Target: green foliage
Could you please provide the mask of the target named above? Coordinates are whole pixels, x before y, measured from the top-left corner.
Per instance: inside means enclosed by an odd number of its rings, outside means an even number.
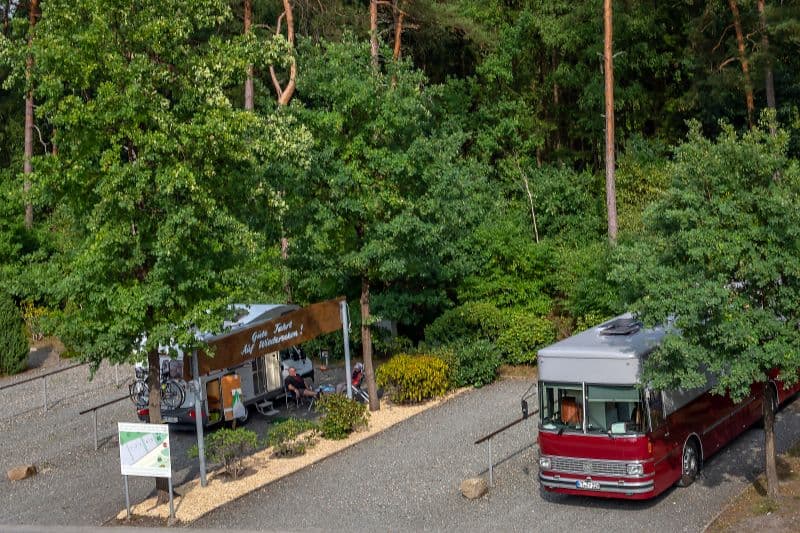
[[[310,127],[317,140],[309,172],[291,174],[287,188],[288,226],[295,240],[290,260],[298,289],[304,294],[329,294],[345,285],[351,293],[360,293],[362,280],[369,282],[375,302],[375,315],[413,325],[421,316],[440,309],[448,303],[445,288],[464,273],[465,257],[463,241],[478,222],[486,197],[483,167],[459,156],[466,137],[459,129],[435,121],[436,102],[441,90],[427,83],[423,74],[405,61],[387,62],[385,71],[374,72],[367,43],[355,41],[351,35],[340,42],[304,43],[300,48],[306,74],[298,79],[298,89],[303,95],[305,106],[294,111]]]
[[[258,437],[256,433],[244,428],[231,429],[225,428],[220,428],[206,436],[205,443],[205,451],[210,462],[221,464],[225,472],[236,479],[243,469],[243,461],[246,456],[254,452],[258,446]],[[196,444],[188,450],[189,457],[197,457],[199,452]]]
[[[24,330],[24,324],[19,310],[12,300],[7,294],[0,292],[0,329],[3,333],[0,337],[0,374],[14,374],[26,370],[29,349]]]
[[[503,312],[491,303],[481,302],[469,302],[455,308],[446,311],[432,323],[425,328],[425,337],[427,342],[432,345],[447,345],[465,339],[484,339],[492,341],[496,339],[507,325],[506,318]]]
[[[310,421],[296,418],[289,418],[289,419],[277,422],[272,425],[269,431],[267,442],[268,446],[272,447],[276,456],[281,457],[292,457],[305,454],[306,450],[316,442],[317,435],[316,424]]]
[[[377,376],[377,382],[378,386],[386,389],[392,400],[398,403],[417,403],[443,395],[449,389],[448,366],[441,358],[429,355],[415,355],[401,354],[392,358],[378,369]]]
[[[180,0],[167,13],[161,3],[151,0],[139,2],[136,9],[106,0],[93,0],[77,4],[58,0],[44,3],[35,41],[37,115],[48,119],[59,153],[35,156],[32,196],[42,223],[58,234],[55,253],[37,270],[48,301],[56,302],[57,334],[95,367],[104,359],[118,361],[130,358],[132,353],[174,343],[186,350],[196,345],[195,330],[218,331],[230,311],[227,303],[267,292],[258,284],[274,283],[262,250],[270,247],[265,229],[274,224],[275,189],[266,179],[267,169],[278,162],[303,167],[307,162],[308,133],[285,114],[261,115],[236,108],[227,94],[241,85],[248,64],[282,63],[287,51],[282,39],[259,43],[249,38],[220,38],[215,31],[232,16],[228,3],[220,0]]]
[[[647,360],[646,376],[657,388],[702,386],[707,380],[707,371],[717,379],[713,390],[719,394],[729,392],[736,401],[749,394],[752,382],[768,380],[771,369],[781,368],[781,378],[788,383],[797,382],[800,365],[800,334],[796,326],[800,319],[800,257],[797,252],[800,245],[800,170],[796,161],[786,160],[785,153],[788,137],[783,131],[772,137],[763,127],[738,136],[732,127],[723,125],[721,134],[714,140],[704,138],[695,122],[686,141],[678,149],[668,170],[673,182],[667,193],[648,210],[645,221],[650,237],[619,248],[620,265],[615,272],[634,310],[649,324],[664,323],[673,316],[677,334],[668,335],[661,347]]]
[[[498,369],[501,364],[500,352],[496,345],[484,339],[479,339],[471,342],[459,342],[434,350],[432,354],[443,359],[448,366],[450,380],[454,387],[470,386],[479,387],[492,383],[496,379]]]
[[[319,428],[323,437],[332,440],[338,440],[346,438],[349,434],[358,429],[367,426],[369,417],[367,406],[340,394],[327,394],[316,400],[316,410],[322,414]]]
[[[556,333],[552,322],[544,317],[533,315],[526,311],[514,311],[508,312],[507,326],[496,339],[496,346],[502,355],[504,362],[511,364],[532,364],[536,362],[537,350],[555,341]]]

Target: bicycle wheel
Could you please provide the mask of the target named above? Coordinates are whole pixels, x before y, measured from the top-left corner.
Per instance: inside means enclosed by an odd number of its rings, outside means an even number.
[[[139,380],[135,380],[129,387],[129,395],[131,400],[135,405],[137,407],[141,408],[147,406],[149,399],[149,389],[145,381]]]
[[[178,409],[184,400],[184,392],[182,387],[176,382],[171,380],[162,385],[162,396],[161,401],[162,407],[168,410]]]

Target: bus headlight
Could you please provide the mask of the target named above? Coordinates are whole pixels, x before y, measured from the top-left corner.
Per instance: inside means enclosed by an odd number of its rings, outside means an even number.
[[[552,465],[551,460],[549,457],[540,457],[539,460],[539,465],[542,470],[548,470],[550,469]]]
[[[639,475],[643,474],[643,465],[639,463],[629,463],[631,464],[627,464],[627,474],[630,475]]]

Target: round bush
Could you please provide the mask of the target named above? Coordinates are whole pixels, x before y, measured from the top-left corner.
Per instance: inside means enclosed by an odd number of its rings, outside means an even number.
[[[537,316],[518,311],[509,313],[508,327],[499,335],[496,341],[497,347],[502,354],[504,361],[511,364],[533,364],[536,360],[536,353],[538,349],[555,341],[555,329],[553,323],[544,317]]]
[[[446,311],[429,325],[425,329],[425,338],[428,343],[434,345],[444,345],[467,339],[477,339],[481,338],[493,341],[507,327],[506,318],[501,310],[491,303],[483,302],[468,302],[458,307]]]
[[[367,426],[369,414],[366,410],[366,406],[341,394],[328,394],[322,396],[316,403],[316,410],[322,413],[320,425],[320,432],[324,438],[335,440],[342,439],[358,428]]]
[[[415,355],[401,354],[392,358],[378,369],[377,378],[378,386],[386,389],[393,401],[400,403],[415,403],[443,395],[449,387],[448,370],[448,365],[443,359],[429,355]]]
[[[5,294],[0,294],[0,329],[3,333],[0,337],[0,374],[13,374],[18,373],[26,369],[29,349],[21,314],[11,298]]]

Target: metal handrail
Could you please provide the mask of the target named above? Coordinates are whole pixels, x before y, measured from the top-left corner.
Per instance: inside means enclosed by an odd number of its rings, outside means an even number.
[[[97,411],[99,409],[118,402],[122,400],[127,399],[130,395],[125,395],[120,397],[86,409],[82,410],[77,414],[82,415],[91,412],[93,413],[94,427],[94,449],[97,450],[98,449],[97,426]]]
[[[474,444],[477,445],[488,441],[489,482],[489,486],[493,487],[493,468],[491,444],[491,439],[498,434],[503,432],[516,425],[528,419],[532,415],[538,414],[539,410],[537,409],[530,413],[528,411],[527,401],[523,398],[521,401],[522,415],[521,417],[505,425],[498,429],[475,441]]]
[[[75,368],[89,364],[87,363],[76,363],[76,364],[57,369],[43,374],[28,378],[4,385],[0,386],[0,390],[2,390],[33,381],[45,378],[49,376]]]

